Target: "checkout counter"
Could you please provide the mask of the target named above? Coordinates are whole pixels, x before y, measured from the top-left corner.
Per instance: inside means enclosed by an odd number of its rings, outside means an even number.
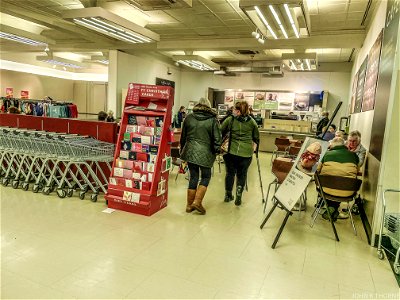
[[[316,134],[311,132],[312,125],[312,121],[285,120],[277,119],[264,119],[263,127],[259,129],[260,135],[260,142],[259,151],[268,152],[273,152],[275,149],[275,139],[279,137],[286,136],[291,140],[303,140],[307,137],[314,137]]]

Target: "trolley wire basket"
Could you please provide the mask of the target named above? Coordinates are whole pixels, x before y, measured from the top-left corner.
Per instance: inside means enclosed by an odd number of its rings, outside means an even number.
[[[382,220],[380,228],[378,246],[378,251],[377,251],[379,259],[384,259],[384,250],[385,250],[395,257],[393,265],[393,269],[396,274],[400,274],[400,265],[399,261],[400,251],[400,215],[398,207],[396,207],[397,211],[395,212],[388,212],[387,203],[387,193],[400,193],[400,190],[394,189],[387,189],[383,191],[382,207],[383,209]],[[383,236],[387,236],[390,240],[391,244],[393,248],[386,246],[382,243]],[[395,198],[398,200],[398,197]]]

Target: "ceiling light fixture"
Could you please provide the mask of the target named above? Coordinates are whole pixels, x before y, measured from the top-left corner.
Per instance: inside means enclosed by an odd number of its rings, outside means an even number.
[[[318,67],[317,58],[317,53],[282,53],[281,60],[288,65],[292,71],[316,71]]]
[[[309,70],[311,70],[310,62],[309,59],[305,59],[308,69]]]
[[[58,57],[53,56],[49,56],[45,55],[47,56],[38,56],[37,55],[36,60],[47,63],[54,65],[52,66],[56,65],[77,69],[81,69],[86,67],[87,66],[77,61],[74,61],[65,59]]]
[[[0,31],[0,38],[6,39],[12,41],[21,43],[34,46],[46,46],[47,48],[47,43],[40,41],[35,40],[20,36],[4,32]]]
[[[184,65],[188,67],[196,69],[202,71],[210,71],[219,70],[221,66],[217,64],[200,56],[196,55],[173,55],[173,60],[180,64]]]
[[[272,5],[269,5],[269,9],[270,9],[276,21],[281,29],[282,32],[286,39],[288,39],[288,36],[285,29],[284,28],[281,22],[279,17],[274,8]]]
[[[160,39],[159,35],[153,32],[130,21],[108,11],[100,7],[90,7],[90,8],[67,10],[63,13],[63,18],[72,20],[74,22],[79,25],[106,35],[115,39],[131,43],[148,43],[161,40]]]
[[[294,32],[297,38],[300,38],[299,33],[293,19],[290,11],[289,8],[288,4],[285,3],[284,6],[285,10],[290,22]]]
[[[290,61],[290,68],[293,70],[297,70],[295,63],[291,60]]]
[[[262,13],[260,9],[259,10],[258,6],[254,6],[255,11],[256,9],[257,14],[261,20],[267,28],[268,30],[275,39],[277,39],[277,37],[275,33],[267,21],[265,17]]]

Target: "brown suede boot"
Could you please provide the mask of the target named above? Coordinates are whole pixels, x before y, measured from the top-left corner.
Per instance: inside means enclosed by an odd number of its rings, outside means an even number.
[[[194,201],[192,205],[193,208],[203,215],[206,214],[206,211],[202,205],[202,202],[204,197],[207,190],[207,187],[202,185],[199,185],[197,189]]]
[[[186,212],[189,213],[195,210],[192,206],[193,202],[195,198],[196,193],[196,189],[188,189],[187,192],[187,201]]]

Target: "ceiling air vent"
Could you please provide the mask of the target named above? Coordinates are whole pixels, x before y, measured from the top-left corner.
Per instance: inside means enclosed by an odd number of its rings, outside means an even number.
[[[124,0],[125,2],[138,8],[144,11],[161,10],[176,9],[187,8],[191,8],[192,6],[192,0]]]
[[[254,55],[259,54],[259,51],[247,50],[237,50],[238,55],[239,54],[246,55]]]

